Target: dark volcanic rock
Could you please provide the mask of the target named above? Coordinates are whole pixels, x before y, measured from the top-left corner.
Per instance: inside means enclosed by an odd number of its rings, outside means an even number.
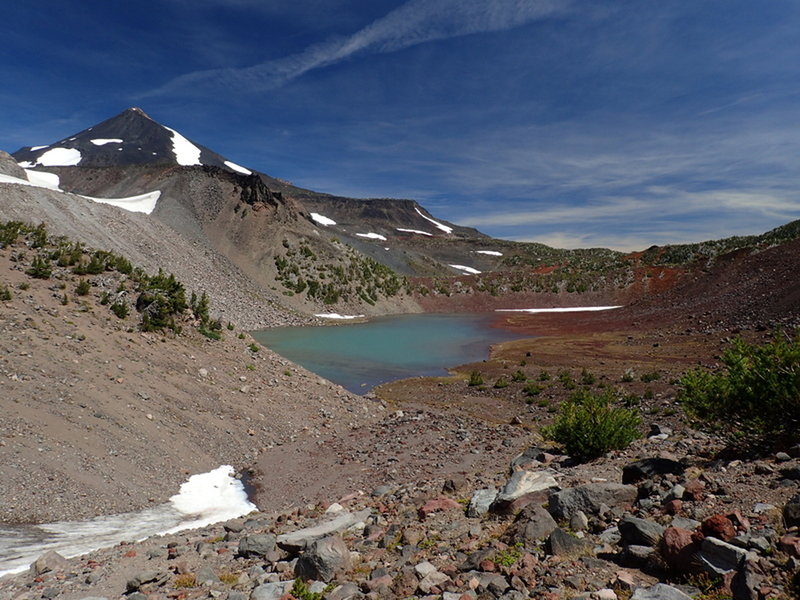
[[[646,458],[627,465],[623,468],[622,480],[623,484],[632,484],[645,479],[649,479],[657,475],[676,474],[683,474],[684,468],[682,464],[676,461],[664,458]]]

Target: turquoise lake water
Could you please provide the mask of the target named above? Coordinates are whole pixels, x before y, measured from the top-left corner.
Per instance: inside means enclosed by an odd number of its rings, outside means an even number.
[[[491,344],[520,338],[514,334],[489,326],[495,316],[490,314],[412,314],[377,318],[368,322],[333,326],[275,328],[253,332],[253,336],[257,341],[289,359],[355,393],[364,393],[379,384],[408,377],[446,375],[446,368],[487,358]]]

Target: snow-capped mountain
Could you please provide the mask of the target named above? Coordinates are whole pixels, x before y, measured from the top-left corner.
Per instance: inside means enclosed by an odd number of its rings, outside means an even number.
[[[231,161],[207,148],[188,139],[178,132],[155,121],[139,108],[129,108],[113,118],[49,145],[25,147],[12,154],[24,168],[69,166],[92,167],[104,167],[155,164],[171,164],[185,166],[214,166],[249,175],[251,171]]]

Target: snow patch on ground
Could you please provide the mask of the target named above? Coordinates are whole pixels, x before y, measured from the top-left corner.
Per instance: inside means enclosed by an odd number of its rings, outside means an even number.
[[[620,308],[622,306],[594,306],[592,307],[565,307],[543,308],[513,309],[496,309],[497,312],[523,312],[532,314],[539,313],[555,313],[572,312],[595,311],[600,311]]]
[[[37,164],[44,166],[76,166],[80,161],[82,156],[79,150],[71,148],[54,148],[42,154],[37,160]]]
[[[317,213],[312,212],[310,215],[313,221],[321,225],[327,226],[332,225],[336,225],[336,222],[334,220]]]
[[[416,212],[423,218],[433,224],[439,229],[449,234],[454,230],[450,227],[438,222],[431,218],[426,216],[416,207],[415,208]]]
[[[362,318],[366,316],[362,314],[360,315],[343,315],[336,313],[322,313],[320,314],[314,314],[315,317],[331,319],[348,320]]]
[[[111,143],[123,143],[123,139],[113,138],[106,139],[102,138],[92,139],[90,141],[93,145],[102,146]]]
[[[61,522],[15,528],[0,525],[0,577],[6,574],[22,572],[43,553],[52,550],[67,558],[81,555],[102,548],[113,546],[123,541],[142,540],[155,535],[169,534],[184,530],[203,527],[249,514],[257,508],[248,499],[241,481],[234,478],[234,468],[224,465],[208,473],[193,475],[167,503],[138,512],[104,516],[80,522]]]
[[[36,162],[27,161],[17,162],[17,165],[24,169],[28,169],[32,168],[36,166]]]
[[[60,179],[57,174],[26,169],[25,170],[28,180],[33,186],[46,188],[58,191],[62,191],[59,187],[60,183]]]
[[[166,127],[165,128],[173,133],[172,141],[173,143],[173,149],[178,165],[187,166],[201,165],[200,158],[201,150],[179,133],[173,129]]]
[[[49,145],[42,145],[38,146],[34,146],[30,148],[30,151],[34,152],[45,148],[49,147]]]
[[[152,213],[160,196],[161,192],[157,190],[136,196],[120,198],[99,198],[81,195],[80,197],[99,203],[107,204],[133,212],[138,212],[148,214]],[[59,180],[57,175],[50,173],[26,170],[29,179],[25,180],[0,173],[0,183],[24,185],[49,189],[64,193],[58,188]]]
[[[400,228],[396,228],[397,230],[398,231],[423,235],[431,237],[433,235],[431,233],[419,230],[411,229]]]
[[[482,272],[471,267],[462,265],[450,264],[449,266],[456,269],[464,271],[470,274],[479,274]]]
[[[480,251],[475,251],[475,253],[480,254],[494,256],[503,256],[503,253],[497,251],[483,250],[478,250]]]
[[[384,236],[376,233],[369,232],[371,233],[357,233],[354,235],[361,237],[378,240],[385,241],[388,239]]]
[[[252,175],[252,171],[235,163],[225,160],[224,164],[234,171],[247,175]]]
[[[87,196],[80,196],[97,203],[107,204],[121,208],[130,212],[137,212],[147,214],[151,214],[155,208],[161,193],[159,190],[135,196],[122,198],[99,198]]]

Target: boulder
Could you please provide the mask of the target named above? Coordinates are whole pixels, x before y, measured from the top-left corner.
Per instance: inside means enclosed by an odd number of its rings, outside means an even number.
[[[669,527],[664,530],[660,545],[661,555],[673,571],[685,573],[690,571],[693,563],[693,557],[698,547],[692,537],[692,532],[688,530],[676,527]]]
[[[714,537],[706,537],[701,544],[700,551],[698,556],[704,569],[712,575],[723,575],[731,571],[738,569],[748,556],[748,551],[723,541]]]
[[[656,522],[631,516],[625,516],[618,524],[622,542],[625,545],[631,545],[654,546],[659,542],[664,532],[664,527]]]
[[[497,496],[498,490],[494,488],[477,489],[473,494],[467,509],[467,516],[472,518],[481,516],[489,512],[490,507]]]
[[[250,595],[250,600],[279,600],[282,598],[291,590],[293,583],[292,581],[285,581],[283,582],[271,582],[262,584],[254,588]]]
[[[506,532],[504,538],[507,543],[511,544],[520,543],[527,547],[535,546],[540,541],[548,537],[558,526],[556,522],[547,510],[537,504],[533,503],[526,506],[518,515],[515,520]]]
[[[276,536],[269,534],[253,534],[244,536],[240,539],[238,549],[238,555],[244,557],[251,557],[253,556],[264,557],[276,548]]]
[[[786,504],[783,509],[783,516],[786,528],[800,525],[800,495],[794,495]]]
[[[678,589],[669,585],[661,583],[658,583],[649,588],[637,588],[631,597],[631,600],[692,600],[691,597]]]
[[[439,587],[448,582],[451,581],[450,577],[436,570],[429,573],[422,578],[418,585],[419,590],[424,594],[430,594],[434,587]]]
[[[51,571],[61,571],[66,569],[69,564],[66,558],[65,558],[58,553],[52,550],[43,554],[32,563],[29,571],[34,575],[38,576]]]
[[[298,560],[295,566],[295,576],[305,579],[311,579],[329,582],[340,572],[347,570],[350,566],[351,560],[350,552],[345,543],[337,534],[315,541]]]
[[[719,514],[715,514],[703,521],[701,525],[701,530],[704,535],[714,537],[727,542],[736,537],[736,531],[731,521],[726,516]]]
[[[637,497],[637,488],[630,485],[611,483],[592,483],[571,488],[557,492],[551,495],[549,501],[549,511],[556,520],[569,520],[573,514],[580,510],[589,515],[599,515],[602,505],[613,509],[632,505]]]
[[[547,550],[549,554],[559,556],[572,558],[587,554],[591,551],[591,545],[586,541],[571,535],[560,528],[556,528],[549,536],[547,542]]]
[[[320,523],[314,526],[278,536],[277,541],[278,546],[292,553],[296,553],[305,549],[319,539],[338,533],[366,520],[371,514],[371,509],[365,509],[354,513],[346,512],[336,514],[335,518]]]
[[[529,501],[536,499],[546,500],[552,490],[559,487],[551,470],[533,471],[520,470],[514,472],[497,495],[491,507],[492,512],[508,513],[513,502],[527,496]]]
[[[623,469],[622,480],[623,484],[632,484],[642,480],[653,478],[655,476],[661,476],[669,474],[682,474],[685,470],[682,464],[671,459],[654,457],[636,461],[627,465]]]

